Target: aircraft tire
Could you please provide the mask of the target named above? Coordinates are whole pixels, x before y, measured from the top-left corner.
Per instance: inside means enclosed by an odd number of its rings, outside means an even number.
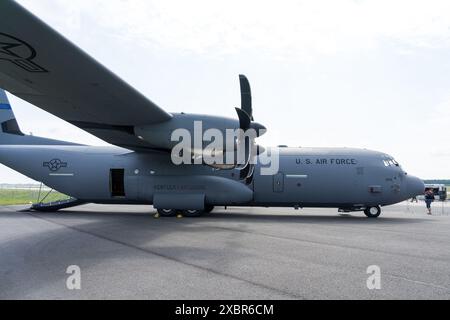
[[[177,211],[178,210],[172,209],[157,209],[157,211],[161,217],[172,217],[176,215]]]
[[[369,218],[375,218],[379,217],[381,213],[381,209],[380,206],[371,206],[373,207],[369,207],[364,210],[365,215]]]
[[[188,217],[200,217],[204,212],[205,211],[199,210],[183,210],[183,216]]]

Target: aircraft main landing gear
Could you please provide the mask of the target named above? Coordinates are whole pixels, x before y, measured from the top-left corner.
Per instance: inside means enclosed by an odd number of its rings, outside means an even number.
[[[182,211],[183,215],[183,216],[188,217],[200,217],[203,213],[205,211],[199,210],[184,210]]]
[[[207,207],[206,205],[204,210],[187,210],[167,209],[157,209],[157,212],[160,217],[173,217],[182,214],[182,216],[187,217],[199,217],[205,213],[209,213],[213,211],[214,210],[214,206],[208,205]]]
[[[162,217],[172,217],[176,215],[177,211],[178,210],[172,209],[157,209],[158,214]]]
[[[364,211],[365,215],[369,218],[376,218],[381,214],[381,210],[380,206],[370,206],[372,207],[367,207]]]

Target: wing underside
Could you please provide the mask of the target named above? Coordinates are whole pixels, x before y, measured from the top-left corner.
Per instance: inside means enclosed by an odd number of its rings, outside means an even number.
[[[0,0],[0,87],[20,98],[85,130],[105,141],[125,148],[141,150],[152,146],[134,136],[134,126],[154,124],[170,120],[173,116],[166,112],[118,77],[14,1],[10,0]]]

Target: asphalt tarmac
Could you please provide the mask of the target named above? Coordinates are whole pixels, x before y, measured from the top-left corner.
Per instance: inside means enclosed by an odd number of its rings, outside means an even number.
[[[403,203],[383,209],[382,217],[370,220],[360,213],[340,216],[335,209],[305,209],[297,211],[287,208],[234,208],[227,210],[219,208],[209,215],[199,218],[153,218],[154,208],[145,206],[123,206],[87,205],[54,213],[19,212],[20,207],[0,207],[0,299],[336,299],[450,299],[450,202],[445,205],[434,203],[434,216],[426,216],[423,203],[415,204]],[[67,268],[74,265],[80,268],[81,290],[69,290],[67,286]],[[378,266],[381,276],[368,283],[381,285],[380,289],[368,289],[367,284],[369,266]]]

